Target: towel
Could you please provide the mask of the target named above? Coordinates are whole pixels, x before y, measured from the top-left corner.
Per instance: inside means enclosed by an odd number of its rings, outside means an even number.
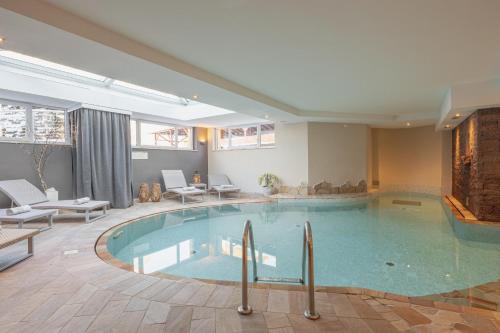
[[[231,188],[235,186],[232,184],[226,184],[224,185],[220,185],[220,188]]]
[[[31,211],[31,207],[28,205],[22,205],[24,206],[15,207],[7,209],[6,210],[6,215],[10,216],[15,215],[16,215]]]
[[[90,199],[89,197],[82,197],[84,198],[79,198],[75,200],[74,199],[74,204],[76,205],[80,205],[86,203],[87,203],[91,200]]]
[[[183,187],[182,190],[185,191],[192,191],[196,190],[196,187],[192,186],[187,186],[189,187]]]

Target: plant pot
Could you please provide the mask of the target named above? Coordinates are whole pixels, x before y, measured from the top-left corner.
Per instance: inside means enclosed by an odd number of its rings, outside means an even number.
[[[51,201],[58,201],[58,191],[53,188],[50,188],[45,191],[48,200]]]
[[[264,187],[262,188],[263,192],[263,193],[265,196],[269,196],[273,194],[273,188],[271,187]]]

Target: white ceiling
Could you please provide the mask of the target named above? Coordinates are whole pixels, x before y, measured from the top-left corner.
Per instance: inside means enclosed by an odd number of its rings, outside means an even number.
[[[192,68],[184,71],[174,63],[171,68],[205,82],[256,101],[257,113],[274,115],[275,109],[309,120],[359,122],[399,127],[408,121],[419,123],[436,123],[447,91],[453,85],[500,77],[500,0],[424,0],[412,1],[390,0],[275,0],[271,1],[255,0],[170,1],[156,0],[143,1],[127,0],[46,0],[51,4],[68,12],[62,12],[51,6],[45,6],[42,1],[0,1],[0,5],[28,16],[91,38],[105,45],[112,45],[114,41],[99,39],[104,29],[128,38],[129,42],[147,46],[167,56],[173,56]],[[71,13],[84,19],[91,25],[71,27],[64,19],[72,18]],[[226,107],[223,94],[219,94],[216,105]],[[158,88],[158,82],[151,82],[150,88]],[[37,10],[29,7],[36,2]],[[201,94],[200,98],[212,98]],[[89,29],[94,24],[96,31]]]

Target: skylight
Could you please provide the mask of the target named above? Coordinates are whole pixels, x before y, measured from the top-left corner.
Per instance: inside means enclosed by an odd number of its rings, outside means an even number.
[[[175,95],[166,93],[156,90],[137,85],[122,81],[118,80],[113,80],[110,86],[111,86],[128,89],[136,91],[142,93],[146,95],[153,95],[159,97],[167,98],[169,99],[173,99],[182,104],[188,104],[188,100],[186,99],[181,98]]]
[[[100,75],[77,69],[67,66],[48,61],[41,59],[29,56],[15,52],[6,50],[0,50],[0,56],[5,58],[7,58],[3,60],[13,60],[15,64],[19,64],[21,61],[25,66],[26,64],[38,67],[46,68],[64,73],[78,76],[94,80],[101,81],[105,81],[106,77]]]
[[[106,98],[102,105],[115,103],[117,94],[140,98],[147,102],[156,102],[143,110],[139,111],[135,110],[130,106],[132,112],[136,112],[185,121],[230,114],[235,112],[229,110],[181,97],[157,90],[81,70],[12,51],[0,49],[0,71],[14,69],[14,73],[22,72],[28,74],[27,77],[40,77],[44,80],[61,82],[76,83],[75,87],[84,86],[106,94],[113,93],[113,99]],[[86,96],[79,95],[81,90],[76,89],[72,101],[76,102],[94,104],[94,100],[88,101]],[[59,91],[45,90],[44,94],[53,98],[58,98]],[[123,109],[123,105],[117,108]],[[27,87],[31,87],[27,82]],[[68,88],[74,86],[70,84]]]

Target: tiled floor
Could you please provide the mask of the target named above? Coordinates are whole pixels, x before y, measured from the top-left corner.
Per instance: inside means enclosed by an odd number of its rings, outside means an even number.
[[[500,332],[500,313],[467,307],[454,311],[449,311],[444,303],[435,304],[429,301],[412,302],[395,296],[373,293],[366,295],[349,293],[348,289],[323,289],[316,293],[317,308],[322,317],[316,321],[309,321],[302,316],[306,297],[302,291],[273,288],[256,288],[250,290],[250,302],[255,312],[249,316],[241,316],[235,311],[241,296],[240,290],[237,286],[210,284],[190,279],[173,280],[151,276],[145,276],[123,270],[105,263],[96,256],[93,245],[102,232],[119,223],[136,217],[179,207],[175,201],[164,201],[158,204],[139,204],[126,210],[112,210],[109,216],[89,225],[76,221],[57,221],[53,229],[40,234],[35,240],[35,256],[0,274],[0,332],[248,332],[455,332]],[[0,260],[14,252],[24,250],[21,246],[0,253]]]

